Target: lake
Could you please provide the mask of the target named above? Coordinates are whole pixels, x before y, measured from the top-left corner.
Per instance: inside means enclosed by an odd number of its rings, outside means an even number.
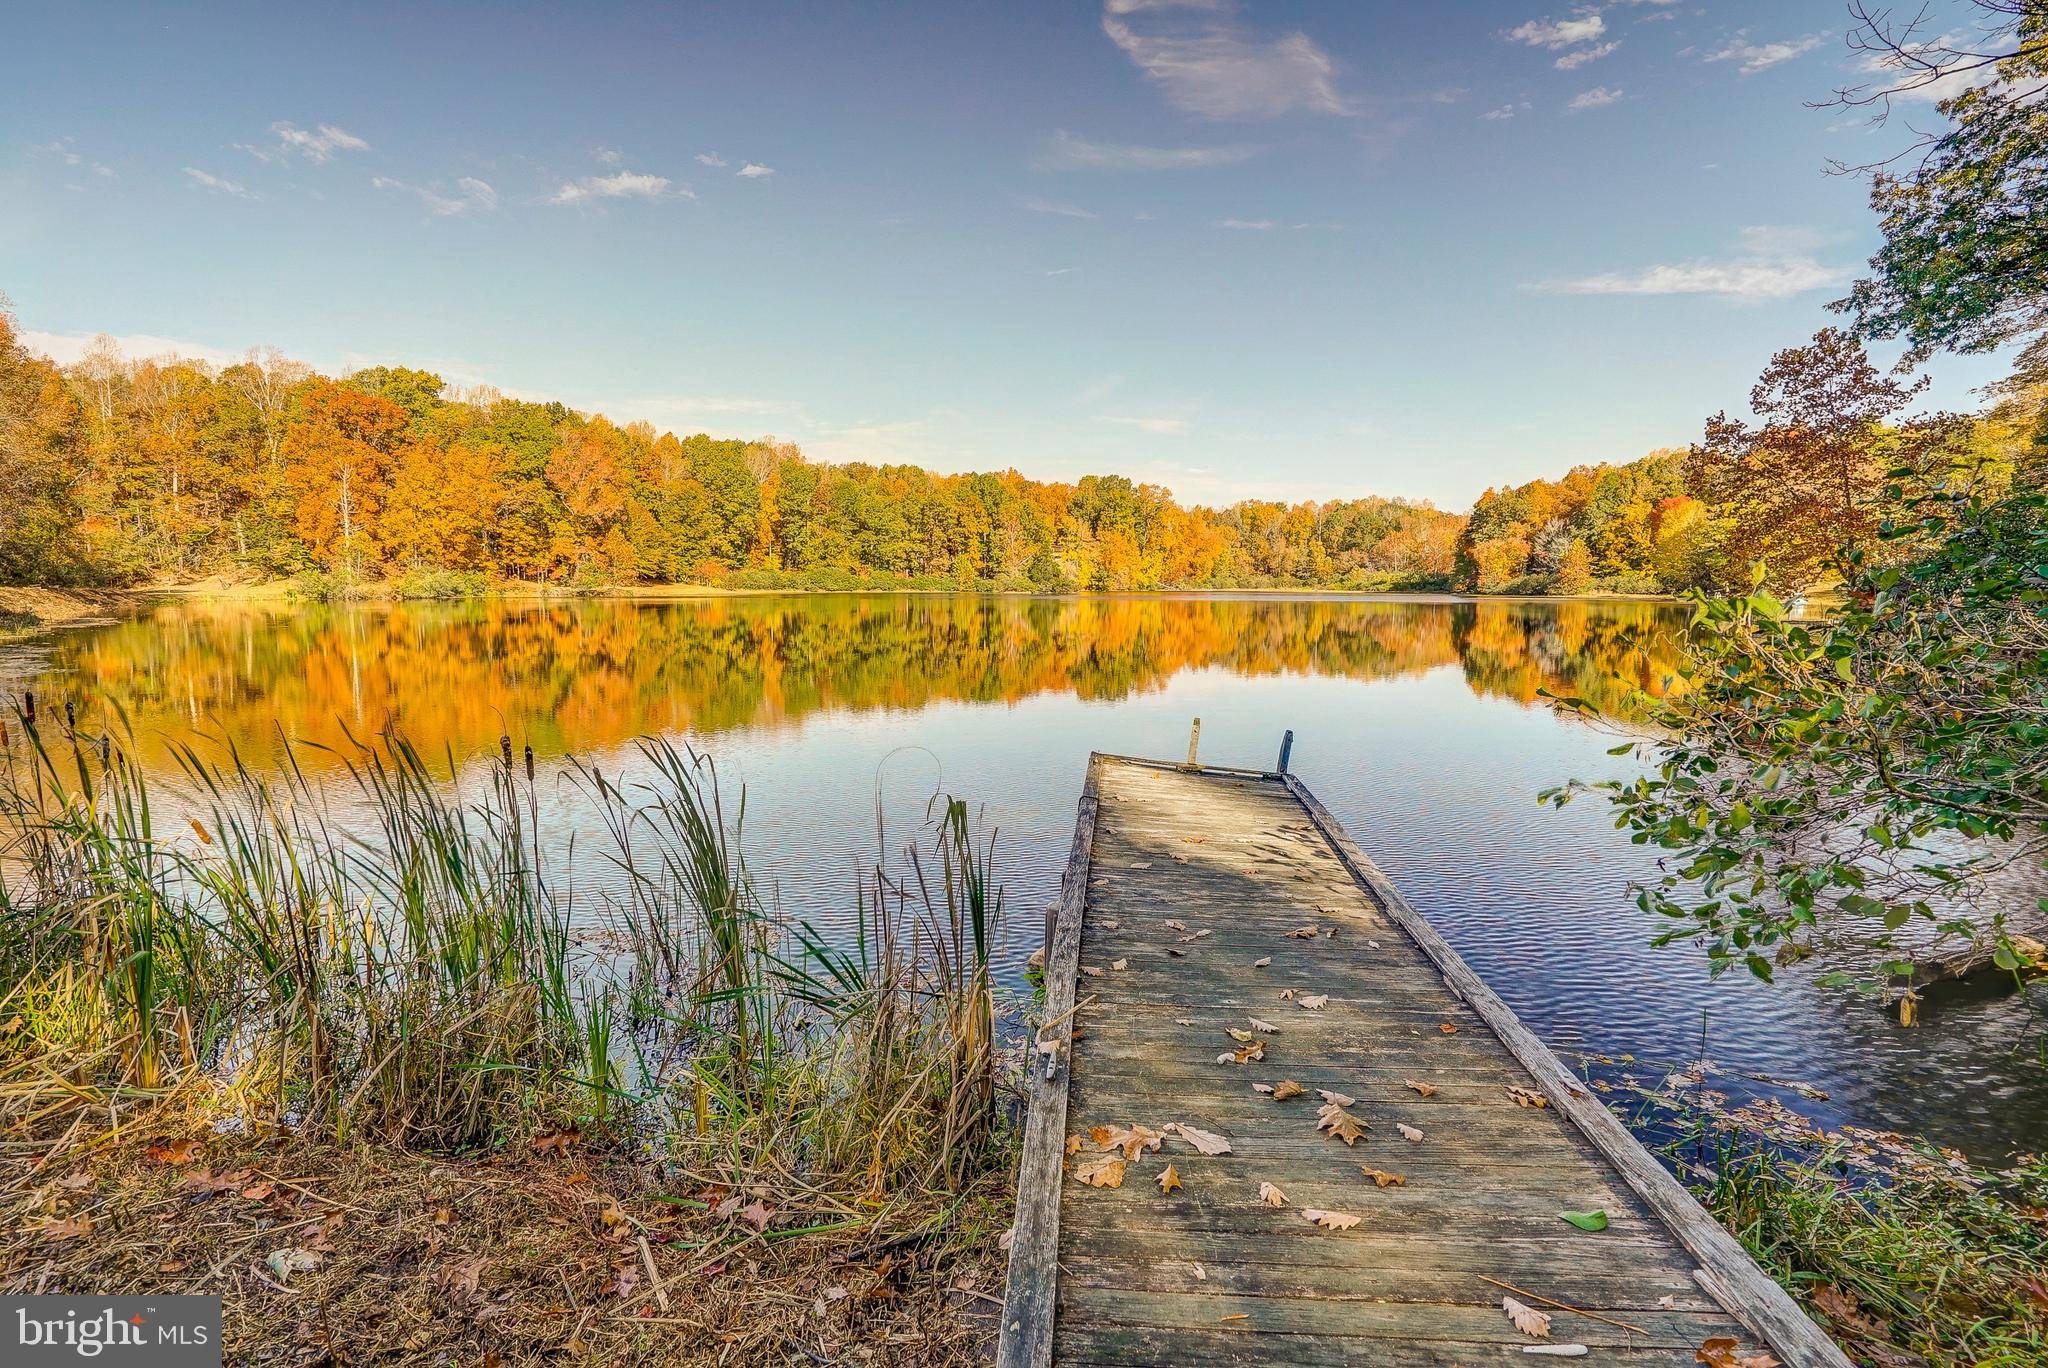
[[[1711,1061],[1708,1088],[1781,1098],[1820,1121],[1919,1132],[1988,1160],[2048,1144],[2048,1082],[2038,1017],[2048,998],[1959,993],[1937,1001],[1920,1028],[1903,1029],[1864,998],[1815,986],[1826,955],[1765,985],[1732,975],[1711,982],[1691,949],[1649,946],[1656,929],[1627,895],[1629,879],[1654,872],[1656,853],[1628,844],[1596,801],[1546,810],[1536,793],[1567,778],[1628,774],[1637,761],[1608,755],[1614,735],[1550,711],[1539,690],[1576,694],[1611,708],[1674,688],[1681,608],[1642,602],[1257,597],[816,596],[291,607],[208,601],[172,601],[117,623],[46,637],[0,659],[0,684],[34,689],[45,707],[119,708],[147,765],[170,772],[168,739],[202,733],[274,759],[280,734],[330,744],[396,727],[428,754],[478,760],[507,736],[548,763],[572,754],[610,770],[633,765],[636,736],[683,735],[715,757],[728,789],[746,785],[749,860],[780,907],[832,926],[849,922],[855,867],[915,835],[935,791],[971,799],[996,832],[1009,918],[1000,967],[1016,983],[1055,891],[1090,750],[1180,758],[1197,715],[1205,761],[1270,768],[1284,728],[1296,732],[1292,766],[1477,971],[1565,1057],[1633,1055],[1636,1064],[1595,1066],[1655,1083],[1667,1068]],[[556,840],[592,827],[572,792],[558,787],[548,813]],[[579,878],[602,879],[596,860],[580,860]]]

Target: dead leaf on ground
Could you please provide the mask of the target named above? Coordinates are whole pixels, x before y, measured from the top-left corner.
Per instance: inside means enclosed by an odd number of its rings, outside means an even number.
[[[1397,1130],[1403,1138],[1411,1142],[1419,1142],[1425,1138],[1422,1130],[1403,1123],[1397,1123]]]
[[[1181,932],[1186,932],[1188,928],[1185,922],[1178,919],[1170,919],[1164,920],[1164,925],[1170,929]]]
[[[1365,1166],[1360,1166],[1361,1172],[1365,1177],[1372,1179],[1377,1187],[1405,1186],[1405,1176]]]
[[[1086,965],[1082,965],[1079,970],[1084,976],[1091,977],[1101,977],[1105,971],[1101,968],[1096,966]]]
[[[1544,1109],[1550,1105],[1546,1096],[1532,1089],[1517,1086],[1508,1088],[1509,1097],[1519,1106],[1531,1109]]]
[[[1282,1190],[1276,1185],[1270,1182],[1263,1181],[1259,1184],[1258,1193],[1259,1200],[1270,1207],[1285,1207],[1288,1203],[1288,1199]]]
[[[1271,962],[1271,956],[1265,956],[1254,961],[1251,967],[1257,968],[1261,968],[1269,966]]]
[[[1411,1079],[1405,1079],[1404,1086],[1425,1098],[1434,1097],[1440,1090],[1434,1085],[1429,1083]]]
[[[1355,1105],[1356,1099],[1349,1095],[1326,1089],[1317,1089],[1318,1096],[1325,1102],[1338,1107],[1349,1107]]]
[[[1299,1007],[1309,1010],[1320,1010],[1326,1006],[1329,1001],[1329,996],[1325,994],[1301,996],[1296,1002]]]
[[[1255,1038],[1251,1031],[1232,1027],[1225,1030],[1234,1039],[1242,1043],[1251,1043]]]
[[[1369,1127],[1335,1103],[1328,1103],[1318,1113],[1317,1130],[1327,1132],[1330,1138],[1342,1140],[1348,1147],[1363,1139]]]
[[[1127,1162],[1117,1153],[1112,1151],[1091,1155],[1077,1164],[1073,1170],[1073,1176],[1086,1185],[1104,1188],[1121,1188]]]
[[[1270,1034],[1277,1033],[1278,1029],[1274,1024],[1255,1017],[1247,1017],[1248,1022],[1252,1029]]]
[[[194,1162],[199,1158],[201,1143],[197,1138],[177,1141],[161,1142],[148,1147],[146,1157],[149,1162],[164,1165],[182,1165]]]
[[[1312,925],[1292,930],[1284,934],[1286,938],[1299,939],[1315,939],[1318,935],[1318,928]]]
[[[1202,1155],[1213,1156],[1232,1152],[1231,1142],[1222,1135],[1181,1123],[1170,1123],[1165,1130],[1193,1146]]]
[[[88,1214],[82,1213],[72,1217],[48,1221],[40,1228],[44,1237],[55,1242],[79,1238],[92,1234],[94,1223]]]
[[[1273,1086],[1272,1095],[1276,1101],[1282,1101],[1303,1095],[1305,1091],[1301,1085],[1291,1080],[1284,1080]]]
[[[1163,1194],[1182,1189],[1183,1185],[1175,1166],[1169,1163],[1159,1175],[1157,1179],[1158,1185]]]
[[[1076,1134],[1065,1137],[1065,1154],[1071,1156],[1080,1150],[1085,1142],[1084,1137]]]
[[[1122,972],[1128,969],[1128,959],[1121,957],[1111,962],[1109,967],[1114,971]]]
[[[1745,1351],[1740,1348],[1739,1341],[1732,1337],[1712,1337],[1704,1341],[1696,1351],[1695,1362],[1714,1368],[1778,1368],[1780,1361],[1767,1351]]]
[[[1120,1151],[1127,1160],[1135,1160],[1142,1150],[1158,1151],[1165,1132],[1136,1123],[1127,1126],[1097,1126],[1091,1129],[1088,1137],[1101,1148]]]
[[[1535,1309],[1512,1297],[1502,1297],[1502,1309],[1508,1318],[1520,1332],[1533,1337],[1548,1337],[1550,1333],[1551,1319],[1549,1315]]]
[[[580,1141],[580,1132],[574,1128],[541,1136],[530,1142],[530,1149],[537,1154],[552,1151],[565,1157],[570,1147]]]
[[[308,1271],[318,1267],[325,1257],[318,1252],[298,1247],[287,1246],[273,1251],[265,1258],[265,1263],[281,1282],[287,1281],[293,1273]]]
[[[1458,1033],[1459,1028],[1455,1023],[1445,1022],[1439,1024],[1438,1030],[1445,1035],[1452,1035]]]
[[[1192,943],[1213,935],[1212,929],[1204,928],[1179,938],[1179,942],[1183,944]]]
[[[757,1232],[765,1231],[775,1211],[758,1198],[739,1211],[739,1217],[742,1222],[750,1226]]]
[[[1360,1217],[1353,1214],[1310,1208],[1303,1208],[1300,1214],[1311,1223],[1331,1230],[1346,1230],[1356,1227],[1360,1222]]]
[[[1222,1053],[1217,1056],[1217,1063],[1232,1063],[1240,1065],[1264,1060],[1264,1042],[1255,1041],[1250,1044],[1242,1046],[1234,1051]]]

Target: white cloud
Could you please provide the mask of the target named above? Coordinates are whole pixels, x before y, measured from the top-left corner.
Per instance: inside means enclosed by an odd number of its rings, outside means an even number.
[[[1534,287],[1547,293],[1650,296],[1667,295],[1714,295],[1742,302],[1768,301],[1842,284],[1852,273],[1848,268],[1825,265],[1814,255],[1824,240],[1802,230],[1758,226],[1742,229],[1736,251],[1728,257],[1654,265],[1635,272],[1616,272],[1542,284]]]
[[[1790,40],[1758,44],[1746,41],[1743,32],[1739,31],[1734,40],[1721,49],[1706,55],[1703,60],[1710,63],[1733,60],[1740,61],[1739,72],[1744,75],[1754,74],[1804,54],[1819,46],[1826,37],[1824,33],[1807,35]]]
[[[1341,115],[1353,112],[1336,88],[1337,63],[1304,33],[1291,32],[1269,40],[1254,35],[1235,22],[1228,7],[1219,3],[1130,3],[1126,0],[1109,0],[1102,19],[1103,31],[1143,73],[1160,86],[1169,102],[1184,111],[1212,118],[1269,117],[1296,111]],[[1167,22],[1140,30],[1118,16],[1161,11]]]
[[[1596,40],[1605,33],[1605,21],[1598,12],[1583,11],[1566,20],[1545,19],[1528,21],[1504,33],[1507,39],[1532,46],[1556,49]]]
[[[644,173],[621,171],[608,176],[588,177],[561,185],[549,198],[548,202],[557,205],[576,205],[604,199],[637,198],[651,200],[674,198],[694,198],[694,192],[687,187],[674,185],[665,177]]]
[[[1080,268],[1070,266],[1045,270],[1042,274],[1047,277],[1059,277],[1076,272]]]
[[[128,334],[108,338],[119,352],[128,359],[157,358],[173,356],[224,366],[235,364],[245,359],[245,354],[187,340],[148,334]],[[24,328],[20,335],[23,346],[61,365],[71,365],[82,359],[98,340],[100,335],[87,333],[64,334]]]
[[[451,194],[435,187],[416,185],[390,178],[380,176],[371,178],[374,188],[394,190],[417,196],[431,215],[443,217],[473,212],[487,212],[498,208],[499,197],[495,189],[485,181],[472,177],[460,177],[455,184],[455,193]]]
[[[1217,226],[1224,229],[1254,231],[1268,231],[1278,226],[1277,221],[1270,219],[1261,219],[1251,220],[1235,218],[1226,218],[1218,221]]]
[[[198,168],[186,166],[183,172],[196,187],[234,196],[253,199],[258,197],[240,183],[227,178],[218,176]]]
[[[282,162],[295,155],[316,163],[326,163],[337,152],[366,151],[370,145],[363,139],[335,125],[323,123],[312,130],[301,129],[287,121],[279,121],[269,127],[278,140],[273,146],[261,147],[251,144],[236,144],[238,148],[266,162]]]
[[[1097,141],[1063,131],[1057,132],[1033,162],[1039,170],[1151,171],[1198,168],[1239,163],[1257,154],[1259,148],[1243,143],[1215,146],[1157,147]]]
[[[111,167],[86,157],[77,151],[72,136],[66,135],[46,144],[31,144],[28,150],[34,156],[55,158],[68,166],[88,170],[101,177],[112,178],[116,174]]]
[[[772,177],[775,173],[774,169],[761,164],[749,162],[744,165],[741,170],[734,174],[740,178],[753,179],[764,179]]]
[[[593,151],[594,158],[603,165],[617,165],[621,163],[623,154],[619,150],[607,147],[599,147]]]
[[[1030,212],[1083,219],[1092,219],[1098,217],[1094,212],[1078,206],[1049,200],[1033,196],[1024,196],[1017,200],[1018,206]]]
[[[730,163],[716,153],[700,153],[695,155],[695,160],[701,164],[714,169],[723,169]]]
[[[1566,104],[1567,112],[1577,112],[1611,105],[1621,100],[1625,94],[1622,89],[1599,86],[1576,95]]]
[[[1590,47],[1578,48],[1564,53],[1553,62],[1556,68],[1562,70],[1571,70],[1610,55],[1621,46],[1621,42],[1617,40]]]
[[[1882,85],[1890,100],[1932,104],[1961,94],[1966,90],[1995,84],[1999,79],[1998,66],[1966,55],[1976,50],[1970,34],[1952,32],[1908,47],[1913,56],[1934,70],[1908,62],[1889,52],[1867,53],[1860,67]]]
[[[1179,418],[1150,416],[1105,416],[1103,421],[1114,424],[1131,427],[1155,435],[1185,435],[1189,429],[1188,420]]]
[[[1486,111],[1480,117],[1485,120],[1496,121],[1510,120],[1531,111],[1532,105],[1526,101],[1505,104]]]

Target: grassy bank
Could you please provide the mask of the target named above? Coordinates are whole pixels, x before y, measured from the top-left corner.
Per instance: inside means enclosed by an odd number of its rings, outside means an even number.
[[[811,1355],[925,1363],[969,1358],[989,1331],[981,1316],[997,1285],[1010,1150],[988,960],[1002,906],[989,855],[961,802],[940,804],[923,848],[857,879],[856,936],[840,944],[764,905],[745,864],[744,797],[723,792],[708,759],[650,742],[630,775],[583,766],[545,777],[511,747],[461,783],[394,738],[350,752],[341,793],[188,749],[175,826],[116,740],[18,714],[8,724],[0,812],[0,1153],[9,1181],[0,1280],[6,1291],[198,1292],[225,1298],[229,1357],[532,1362],[583,1352],[620,1362],[779,1361]],[[609,893],[572,892],[541,831],[542,789],[570,787],[599,817]]]

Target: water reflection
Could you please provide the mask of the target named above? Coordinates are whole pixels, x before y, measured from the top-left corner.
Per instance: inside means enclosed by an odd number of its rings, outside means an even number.
[[[471,753],[508,734],[546,755],[607,746],[650,730],[705,733],[783,725],[825,710],[920,709],[942,701],[1013,703],[1048,692],[1107,702],[1157,690],[1181,672],[1219,667],[1243,678],[1292,674],[1373,680],[1412,676],[1455,663],[1474,692],[1532,703],[1545,688],[1622,709],[1637,689],[1658,695],[1673,685],[1676,620],[1671,609],[1653,604],[1129,598],[1052,599],[908,597],[727,598],[655,604],[608,600],[286,609],[215,603],[173,604],[121,625],[56,641],[47,677],[70,697],[118,701],[140,732],[161,734],[167,725],[218,732],[257,754],[278,733],[330,743],[396,726],[425,750]]]

